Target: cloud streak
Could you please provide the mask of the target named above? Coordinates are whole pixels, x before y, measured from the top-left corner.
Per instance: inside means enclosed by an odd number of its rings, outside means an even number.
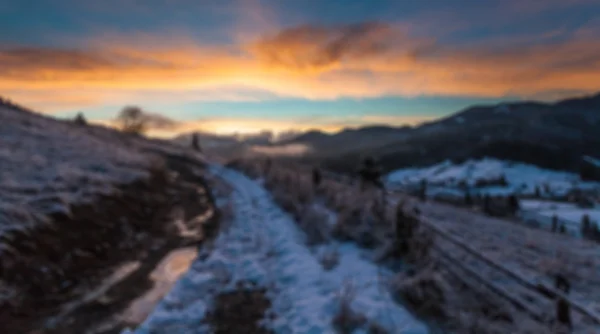
[[[391,39],[400,35],[395,32],[389,24],[378,22],[366,22],[341,26],[325,26],[303,25],[282,30],[273,35],[261,39],[250,47],[258,59],[270,65],[292,70],[318,69],[322,70],[330,69],[344,61],[350,61],[367,58],[385,53],[392,45]]]

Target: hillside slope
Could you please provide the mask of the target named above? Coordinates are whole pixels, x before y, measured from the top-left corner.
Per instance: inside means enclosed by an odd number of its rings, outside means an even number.
[[[190,150],[165,141],[124,134],[112,129],[52,119],[8,103],[0,103],[0,322],[7,333],[27,333],[33,330],[43,333],[81,333],[125,306],[128,301],[152,286],[144,273],[151,270],[167,252],[184,245],[196,244],[209,232],[204,229],[207,219],[214,220],[213,200],[203,177],[204,157]],[[124,280],[129,280],[108,303],[102,303],[84,296],[96,288],[119,267],[138,263]],[[103,306],[93,312],[87,311],[68,321],[54,321],[67,317],[79,307],[89,307],[89,303],[98,303]]]

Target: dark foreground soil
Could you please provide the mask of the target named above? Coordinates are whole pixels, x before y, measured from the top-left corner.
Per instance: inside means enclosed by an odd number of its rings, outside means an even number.
[[[265,318],[266,311],[271,307],[271,303],[265,294],[267,289],[262,288],[240,287],[234,291],[220,294],[215,301],[215,308],[207,315],[207,321],[211,326],[215,334],[235,334],[239,333],[252,334],[269,334],[273,332],[261,326],[260,321]]]
[[[0,259],[0,283],[17,290],[17,296],[6,303],[0,305],[0,332],[9,334],[34,333],[80,334],[85,333],[110,319],[113,315],[121,313],[131,301],[153,287],[149,275],[166,254],[177,248],[200,244],[203,237],[214,235],[218,219],[212,196],[200,173],[198,163],[168,156],[166,168],[154,170],[150,179],[123,186],[119,194],[98,199],[95,203],[71,208],[72,216],[58,215],[53,218],[54,223],[27,233],[16,234],[2,241],[8,243],[14,253]],[[132,261],[142,263],[135,271],[97,298],[83,304],[67,314],[63,314],[66,304],[80,298],[96,287],[118,267]],[[174,212],[178,212],[185,222],[191,222],[194,217],[205,214],[209,209],[216,213],[202,226],[187,226],[200,231],[196,238],[182,238],[173,223]],[[112,327],[95,333],[118,333],[126,324],[116,324]],[[47,322],[60,314],[60,318],[51,326]]]

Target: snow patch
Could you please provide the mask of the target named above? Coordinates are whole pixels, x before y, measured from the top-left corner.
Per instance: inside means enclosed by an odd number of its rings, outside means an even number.
[[[521,200],[520,204],[522,209],[521,212],[522,218],[536,221],[546,227],[551,227],[553,217],[556,216],[559,223],[564,224],[569,234],[580,236],[581,232],[581,224],[582,220],[585,215],[589,216],[591,222],[600,225],[600,208],[580,208],[575,204],[571,203],[547,201],[533,200]]]
[[[600,189],[600,183],[594,182],[584,182],[577,174],[544,169],[536,166],[522,163],[487,158],[479,160],[469,160],[460,164],[454,164],[448,160],[439,164],[428,167],[403,169],[388,174],[387,181],[391,188],[417,184],[422,180],[426,180],[429,185],[453,189],[472,188],[477,188],[476,192],[497,195],[504,195],[513,193],[524,194],[534,194],[537,190],[541,192],[548,192],[555,196],[563,196],[573,189]],[[496,182],[500,182],[503,178],[507,185],[484,185]]]
[[[583,159],[587,162],[594,165],[594,166],[599,167],[600,167],[600,159],[598,159],[588,156],[584,156]]]

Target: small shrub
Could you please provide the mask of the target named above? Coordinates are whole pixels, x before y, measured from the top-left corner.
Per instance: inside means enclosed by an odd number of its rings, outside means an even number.
[[[447,291],[452,291],[452,286],[445,280],[441,274],[432,267],[421,269],[416,275],[410,277],[405,274],[398,274],[390,283],[390,288],[392,293],[396,298],[409,304],[421,312],[440,318],[448,317],[448,310],[445,308]]]
[[[337,221],[332,231],[333,236],[341,240],[352,240],[354,237],[353,229],[354,231],[360,224],[361,217],[359,209],[355,208],[346,208],[338,214]]]
[[[83,126],[87,125],[87,121],[84,116],[83,113],[78,113],[75,118],[74,121],[75,124],[79,126]]]
[[[300,216],[302,209],[302,205],[294,199],[292,195],[287,192],[283,190],[277,189],[272,192],[273,197],[276,203],[282,208],[286,211],[291,214],[296,218]]]
[[[409,252],[406,258],[407,262],[418,265],[426,265],[429,261],[431,259],[430,255],[432,247],[434,243],[434,238],[433,234],[429,231],[421,227],[419,228],[413,237],[409,242]]]
[[[307,210],[303,210],[304,212],[301,216],[299,223],[300,227],[305,233],[307,237],[307,243],[310,245],[320,244],[328,240],[330,235],[329,228],[329,215],[321,208],[311,205]]]
[[[385,328],[381,325],[377,323],[373,322],[372,321],[369,325],[367,333],[370,334],[389,334],[390,332]]]
[[[350,334],[359,328],[365,325],[367,320],[365,316],[353,310],[351,305],[356,295],[356,291],[351,282],[347,281],[342,287],[338,295],[338,310],[333,319],[333,324],[337,332],[341,334]]]
[[[310,180],[307,178],[300,175],[295,175],[294,188],[289,190],[294,190],[297,194],[298,199],[301,203],[306,204],[311,203],[314,198],[314,189]]]
[[[267,292],[266,288],[253,288],[244,287],[245,284],[238,284],[235,290],[230,292],[223,292],[216,296],[213,308],[208,311],[206,315],[206,322],[211,326],[215,333],[270,333],[270,331],[261,324],[261,320],[263,320],[271,307],[271,302],[267,296]],[[170,332],[181,332],[175,330]]]
[[[319,260],[323,268],[327,271],[329,271],[336,267],[339,264],[340,256],[339,252],[335,249],[327,249],[320,255]]]

